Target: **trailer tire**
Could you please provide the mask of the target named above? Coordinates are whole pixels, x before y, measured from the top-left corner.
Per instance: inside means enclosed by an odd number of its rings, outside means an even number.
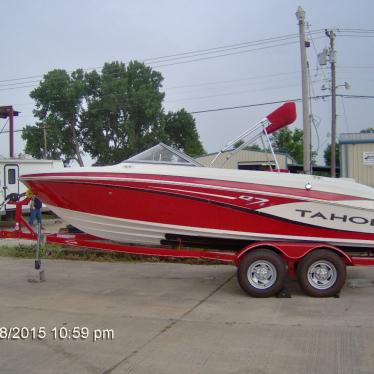
[[[279,292],[283,288],[287,273],[286,265],[281,256],[271,250],[264,248],[253,250],[244,255],[239,264],[237,273],[238,283],[245,292],[251,296],[256,297],[268,297],[273,296]]]
[[[337,254],[330,250],[320,249],[307,254],[304,258],[302,258],[297,267],[297,274],[300,285],[304,292],[309,295],[315,297],[329,297],[337,295],[344,285],[346,278],[346,267],[341,257]]]

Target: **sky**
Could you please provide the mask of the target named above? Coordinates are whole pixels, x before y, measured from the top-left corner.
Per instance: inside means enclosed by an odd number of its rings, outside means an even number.
[[[164,109],[175,111],[183,108],[191,112],[239,106],[249,107],[193,114],[202,143],[207,153],[219,150],[230,140],[275,109],[278,104],[254,105],[284,100],[301,98],[301,73],[296,10],[301,5],[305,11],[308,24],[307,36],[312,45],[307,51],[310,70],[311,96],[327,95],[328,91],[320,88],[328,85],[330,74],[328,66],[318,66],[317,54],[330,45],[324,29],[336,29],[336,56],[338,93],[359,96],[373,96],[374,72],[374,0],[310,0],[306,1],[280,0],[136,0],[76,1],[2,0],[0,31],[3,40],[0,62],[0,105],[13,105],[21,114],[15,120],[15,130],[35,123],[33,116],[34,103],[29,94],[47,72],[54,69],[74,70],[78,68],[99,70],[105,62],[139,60],[149,64],[163,74]],[[337,133],[358,132],[362,129],[374,126],[374,101],[370,98],[345,98],[337,97]],[[312,138],[313,148],[319,152],[318,162],[323,163],[322,153],[330,141],[331,127],[331,100],[326,98],[311,100],[313,120]],[[0,134],[0,155],[9,156],[8,133]],[[22,153],[24,145],[19,131],[15,133],[15,154]],[[199,56],[181,55],[156,61],[156,57],[180,54],[202,50]],[[298,117],[293,127],[302,128],[302,105],[297,102]],[[284,37],[281,41],[263,43],[265,39]],[[0,131],[8,129],[5,120],[0,119]],[[346,81],[351,87],[349,91],[342,86]],[[231,48],[211,50],[227,46]]]

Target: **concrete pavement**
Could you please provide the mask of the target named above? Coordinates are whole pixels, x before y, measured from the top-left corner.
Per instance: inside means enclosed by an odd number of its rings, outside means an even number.
[[[339,298],[317,299],[304,296],[294,281],[290,283],[292,299],[256,299],[245,296],[236,282],[234,267],[156,263],[103,263],[48,260],[43,262],[47,281],[42,283],[29,282],[35,278],[32,260],[0,258],[0,327],[4,326],[9,334],[9,327],[45,328],[46,336],[39,340],[30,338],[15,340],[0,337],[0,373],[7,373],[179,373],[257,373],[357,373],[368,374],[374,372],[374,268],[349,268],[348,281]],[[73,328],[87,327],[88,339],[72,339]],[[109,337],[93,342],[94,330],[104,332],[114,331],[114,338]],[[63,335],[67,330],[70,337],[54,336],[53,329]]]

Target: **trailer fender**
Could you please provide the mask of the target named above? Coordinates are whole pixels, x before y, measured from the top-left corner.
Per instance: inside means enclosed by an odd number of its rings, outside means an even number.
[[[343,258],[344,263],[349,266],[353,266],[354,264],[350,256],[340,249],[334,246],[327,244],[323,243],[285,242],[267,242],[257,242],[247,246],[237,253],[235,260],[236,266],[239,266],[240,261],[243,256],[248,252],[260,248],[266,248],[271,250],[282,255],[287,263],[291,266],[300,260],[306,255],[311,252],[318,249],[325,249],[330,250],[336,253]]]

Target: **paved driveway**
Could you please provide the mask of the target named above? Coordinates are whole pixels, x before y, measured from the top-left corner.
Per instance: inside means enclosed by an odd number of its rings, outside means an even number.
[[[52,260],[43,262],[48,281],[36,284],[32,260],[0,258],[0,328],[0,335],[0,372],[5,373],[187,373],[357,373],[374,374],[374,268],[350,268],[348,275],[348,281],[339,298],[317,299],[304,296],[294,282],[289,285],[294,296],[290,299],[256,299],[245,296],[237,284],[234,266],[208,266],[156,263],[105,263],[62,261]],[[23,327],[23,339],[16,339],[17,329],[10,331],[10,327]]]

